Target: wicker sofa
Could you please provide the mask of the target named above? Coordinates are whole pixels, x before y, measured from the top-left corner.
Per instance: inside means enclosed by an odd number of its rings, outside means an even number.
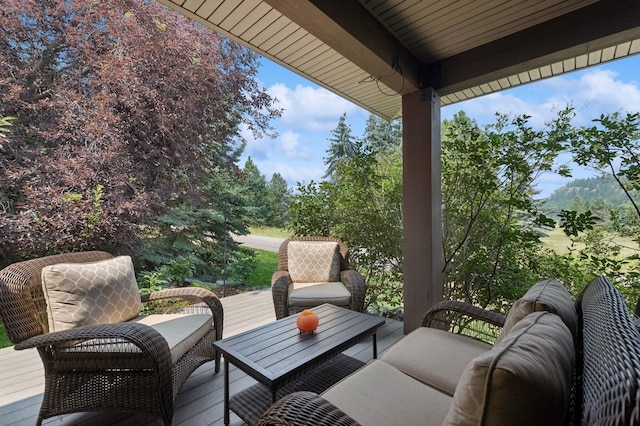
[[[97,411],[122,411],[146,413],[159,418],[167,425],[172,424],[174,399],[184,382],[197,367],[208,361],[215,360],[215,372],[219,371],[220,355],[213,347],[213,342],[222,338],[223,307],[213,292],[200,288],[180,288],[163,290],[140,296],[130,258],[126,256],[112,257],[108,252],[92,251],[54,255],[12,264],[0,271],[0,317],[16,350],[37,348],[44,364],[45,386],[38,424],[46,418],[72,412]]]
[[[640,335],[621,296],[605,277],[598,277],[588,285],[574,304],[562,284],[552,279],[537,283],[513,305],[506,318],[458,302],[443,302],[428,312],[422,327],[407,335],[388,350],[380,360],[375,360],[320,395],[304,391],[288,395],[272,406],[261,418],[261,425],[428,425],[640,425]],[[492,345],[486,339],[497,326],[500,331]]]

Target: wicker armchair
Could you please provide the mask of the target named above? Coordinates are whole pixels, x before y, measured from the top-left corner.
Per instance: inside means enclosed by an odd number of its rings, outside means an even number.
[[[366,289],[364,278],[356,271],[349,268],[349,254],[348,247],[339,238],[313,236],[288,238],[279,246],[278,269],[272,276],[272,290],[274,306],[277,319],[297,313],[307,308],[325,303],[330,303],[360,312],[364,311],[364,300]],[[298,298],[294,298],[294,293],[299,294],[298,283],[293,282],[290,267],[289,244],[293,242],[312,242],[337,243],[339,252],[339,282],[331,283],[333,287],[324,287],[319,283],[312,283],[315,290],[314,296],[302,301]],[[345,293],[340,298],[336,297],[331,293],[336,291]],[[310,288],[306,287],[303,292]]]
[[[51,265],[88,263],[116,259],[106,252],[94,251],[54,255],[12,264],[0,271],[0,315],[10,339],[18,350],[37,348],[44,364],[45,380],[44,396],[38,419],[38,426],[46,418],[73,412],[98,411],[117,411],[145,413],[161,418],[166,426],[172,423],[175,397],[185,381],[197,367],[210,360],[215,360],[215,372],[219,371],[220,355],[213,347],[213,342],[222,338],[223,312],[221,303],[213,293],[201,288],[181,288],[162,290],[141,297],[142,305],[160,307],[174,314],[171,318],[194,318],[193,314],[205,314],[212,318],[207,326],[206,316],[199,316],[201,322],[198,340],[190,333],[194,345],[180,348],[177,355],[169,345],[167,339],[155,328],[136,321],[163,322],[162,315],[139,317],[131,321],[108,324],[88,325],[50,333],[46,299],[42,283],[42,269]],[[167,329],[176,334],[169,324]],[[144,309],[145,314],[154,312]]]

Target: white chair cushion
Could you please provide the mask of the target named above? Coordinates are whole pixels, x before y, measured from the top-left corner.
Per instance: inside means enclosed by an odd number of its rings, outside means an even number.
[[[452,396],[465,369],[470,362],[479,355],[492,349],[491,345],[466,336],[460,335],[437,329],[426,327],[420,327],[404,337],[385,352],[381,359],[394,367],[418,380],[447,394]]]
[[[308,307],[316,306],[324,303],[328,303],[339,306],[349,306],[351,302],[351,294],[341,282],[323,282],[321,283],[294,283],[289,286],[289,298],[288,302],[289,306]]]
[[[42,285],[47,307],[49,327],[50,331],[59,331],[89,325],[124,322],[140,314],[141,302],[132,262],[130,256],[121,256],[101,261],[88,263],[66,263],[47,266],[42,269]]]
[[[339,245],[335,242],[313,241],[290,241],[287,246],[287,267],[292,281],[304,283],[325,282],[335,282],[340,281],[340,256]]]
[[[160,314],[156,315],[142,316],[130,320],[136,322],[147,325],[153,328],[163,336],[167,342],[171,353],[172,363],[174,363],[196,344],[212,327],[212,316],[208,314]]]
[[[372,362],[327,390],[321,396],[339,408],[360,424],[368,426],[387,426],[392,425],[413,426],[430,426],[440,425],[445,417],[451,403],[451,397],[419,382],[392,367],[380,360],[373,360]]]

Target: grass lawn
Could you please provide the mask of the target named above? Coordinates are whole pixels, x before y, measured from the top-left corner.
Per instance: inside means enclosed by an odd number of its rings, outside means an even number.
[[[251,234],[270,237],[284,238],[288,238],[293,236],[291,232],[284,229],[279,228],[263,227],[250,227],[249,230]]]
[[[12,346],[12,344],[9,340],[6,334],[4,326],[2,322],[0,320],[0,348],[2,348]]]
[[[540,239],[547,247],[552,249],[558,253],[563,254],[568,253],[571,242],[561,229],[557,228],[549,232],[547,236]],[[638,243],[634,242],[631,237],[614,236],[613,240],[622,245],[621,255],[626,257],[635,254],[640,254],[640,248],[638,247]],[[578,250],[584,248],[584,244],[577,244],[575,248]]]
[[[254,287],[265,287],[271,285],[271,276],[277,270],[278,253],[254,249],[252,249],[256,252],[257,268],[247,279],[245,283],[247,286]]]

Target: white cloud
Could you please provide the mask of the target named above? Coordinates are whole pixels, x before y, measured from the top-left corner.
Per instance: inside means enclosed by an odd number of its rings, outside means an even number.
[[[623,77],[615,71],[604,66],[565,75],[477,98],[443,108],[442,118],[450,118],[458,111],[463,110],[470,117],[484,125],[495,122],[495,111],[515,116],[525,114],[531,116],[529,122],[532,127],[539,129],[557,115],[558,111],[568,106],[574,107],[576,112],[573,124],[578,126],[589,125],[603,114],[610,114],[616,112],[638,112],[640,108],[640,87],[636,81],[629,78],[634,75]],[[573,178],[564,178],[553,173],[545,173],[537,179],[537,185],[541,193],[539,197],[548,196],[555,189],[573,179],[593,176],[595,171],[578,167],[570,163],[570,158],[561,157],[557,160],[571,165],[573,172]]]
[[[354,104],[322,88],[316,88],[299,84],[293,89],[282,83],[276,83],[268,89],[269,93],[277,99],[276,106],[283,109],[282,117],[278,120],[285,126],[290,129],[320,132],[326,132],[336,127],[340,116],[345,112],[349,121],[352,115],[362,115],[363,110]]]
[[[574,120],[574,125],[586,125],[603,114],[608,114],[620,111],[625,112],[637,112],[640,108],[640,88],[635,81],[623,81],[617,72],[604,68],[593,68],[576,73],[564,75],[477,98],[443,108],[443,118],[450,118],[456,111],[463,110],[472,118],[482,124],[495,123],[495,112],[516,116],[525,114],[531,116],[530,123],[533,128],[540,128],[556,115],[558,111],[568,106],[574,107],[577,115]]]
[[[317,164],[309,164],[304,166],[302,165],[287,163],[279,163],[275,165],[276,169],[293,188],[297,182],[305,184],[313,180],[317,182],[321,180],[325,172],[325,169]]]
[[[308,148],[300,145],[300,134],[292,131],[288,130],[282,133],[278,139],[278,149],[282,152],[285,157],[292,159],[306,159],[310,157],[310,152]]]
[[[283,158],[298,160],[304,160],[313,156],[307,147],[300,144],[301,135],[288,129],[274,139],[268,138],[255,139],[251,131],[247,129],[243,126],[240,131],[241,136],[246,140],[246,146],[242,156],[245,159],[250,156],[254,161],[257,160],[267,162],[274,159]]]
[[[329,144],[328,139],[333,129],[337,126],[340,116],[346,112],[348,124],[353,125],[352,134],[357,138],[368,113],[356,105],[324,89],[298,84],[293,88],[283,83],[275,83],[267,90],[277,101],[275,106],[284,110],[281,117],[271,122],[279,136],[274,139],[264,139],[256,140],[246,127],[242,127],[241,134],[247,142],[242,162],[250,155],[260,171],[269,179],[275,171],[280,173],[290,186],[295,186],[297,182],[320,181],[325,172],[324,157]]]
[[[635,81],[623,82],[617,72],[606,69],[593,69],[582,73],[579,78],[561,77],[549,81],[547,85],[556,91],[558,99],[574,105],[577,111],[576,124],[584,125],[603,114],[608,114],[616,112],[637,112],[640,108],[640,89]]]

